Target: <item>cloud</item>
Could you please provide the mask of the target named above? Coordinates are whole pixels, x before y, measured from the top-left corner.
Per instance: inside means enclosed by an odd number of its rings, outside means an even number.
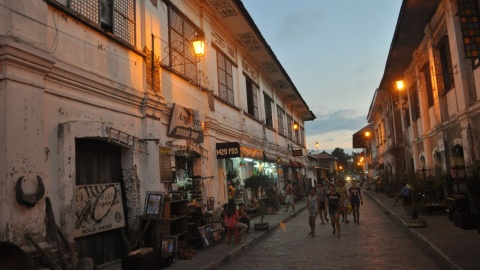
[[[351,140],[351,135],[366,125],[367,125],[366,116],[365,112],[359,113],[358,111],[354,110],[345,109],[332,112],[323,115],[319,112],[315,112],[317,119],[311,122],[306,122],[306,126],[307,136],[321,135],[326,133],[344,131],[344,130],[355,131],[350,134],[350,142]]]

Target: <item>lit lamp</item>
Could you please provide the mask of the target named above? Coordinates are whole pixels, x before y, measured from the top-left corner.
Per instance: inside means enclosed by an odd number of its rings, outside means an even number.
[[[399,92],[403,91],[405,89],[406,85],[404,80],[398,80],[394,82],[395,86],[395,89]]]
[[[296,130],[298,130],[298,126],[299,128],[298,123],[294,123],[293,125],[293,129]]]
[[[317,155],[318,153],[319,144],[317,141],[315,145],[317,151]]]
[[[192,43],[194,50],[196,56],[199,57],[203,56],[205,52],[205,47],[204,36],[202,35],[197,35],[192,41]]]

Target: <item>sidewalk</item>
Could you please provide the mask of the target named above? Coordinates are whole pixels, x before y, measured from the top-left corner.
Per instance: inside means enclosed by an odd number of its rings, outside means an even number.
[[[448,269],[479,269],[480,265],[480,235],[477,230],[464,230],[455,226],[448,218],[448,214],[438,214],[423,216],[426,220],[427,226],[423,228],[412,228],[408,227],[405,221],[408,217],[400,202],[396,207],[392,207],[395,199],[386,197],[384,193],[377,193],[370,191],[363,191],[365,197],[369,197],[388,215],[406,232],[410,235],[432,255],[443,261]]]
[[[173,270],[181,269],[182,270],[200,270],[217,269],[232,258],[243,252],[251,246],[261,241],[270,235],[275,229],[279,227],[282,222],[285,222],[297,216],[302,211],[305,209],[306,200],[304,199],[299,201],[295,205],[295,212],[293,212],[290,206],[289,212],[285,212],[285,205],[281,205],[279,211],[273,215],[265,215],[263,221],[269,223],[270,225],[269,229],[264,231],[257,231],[253,228],[255,223],[260,222],[261,217],[257,216],[253,217],[250,224],[251,228],[249,232],[242,235],[242,242],[238,244],[233,243],[233,241],[229,244],[222,243],[207,250],[197,249],[197,254],[193,256],[191,260],[185,260],[177,258],[176,261],[164,269]],[[118,261],[108,266],[104,266],[99,269],[103,270],[121,270],[121,263]]]

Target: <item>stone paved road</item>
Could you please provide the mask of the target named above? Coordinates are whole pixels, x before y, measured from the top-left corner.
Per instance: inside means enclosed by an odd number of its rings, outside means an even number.
[[[296,217],[285,224],[285,231],[278,229],[270,236],[252,247],[220,268],[232,270],[239,269],[444,269],[440,264],[425,253],[383,212],[375,205],[371,199],[364,196],[364,204],[362,208],[361,225],[341,223],[341,239],[333,236],[330,224],[320,225],[321,220],[317,219],[316,228],[316,237],[312,238],[306,234],[309,232],[308,219],[308,212],[305,210]],[[354,219],[350,214],[349,219]]]

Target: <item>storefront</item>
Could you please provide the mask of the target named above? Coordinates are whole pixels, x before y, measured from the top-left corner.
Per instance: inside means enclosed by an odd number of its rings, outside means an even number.
[[[218,167],[223,169],[223,173],[225,176],[225,193],[227,198],[233,198],[237,200],[237,202],[244,202],[248,201],[252,198],[252,194],[243,188],[244,184],[243,180],[253,175],[264,174],[270,176],[276,182],[278,182],[278,175],[276,166],[277,160],[276,156],[259,149],[257,149],[241,145],[237,142],[229,142],[225,143],[217,143],[216,148]]]

